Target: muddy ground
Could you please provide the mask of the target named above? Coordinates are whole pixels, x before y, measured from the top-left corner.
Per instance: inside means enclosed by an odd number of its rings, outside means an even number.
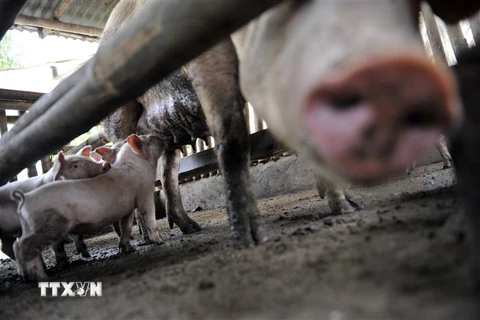
[[[51,269],[52,281],[103,281],[103,297],[42,298],[37,284],[25,284],[17,278],[14,263],[9,260],[0,261],[0,319],[281,319],[464,319],[469,309],[467,260],[468,251],[460,217],[452,170],[441,170],[440,163],[418,169],[412,174],[375,188],[355,188],[351,191],[364,207],[360,212],[338,216],[330,216],[327,201],[318,199],[315,189],[258,201],[270,235],[270,241],[255,248],[237,249],[231,239],[224,209],[196,212],[191,214],[203,227],[202,233],[182,236],[178,229],[168,230],[165,220],[157,221],[166,241],[162,246],[142,245],[136,227],[134,245],[138,251],[118,257],[114,233],[86,241],[93,258],[85,260],[72,253],[72,245],[68,246],[73,263],[69,269],[62,271]]]

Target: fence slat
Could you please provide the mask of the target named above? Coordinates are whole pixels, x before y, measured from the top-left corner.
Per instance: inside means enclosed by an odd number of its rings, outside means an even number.
[[[421,12],[426,28],[427,34],[431,47],[434,57],[435,61],[442,64],[447,65],[447,58],[441,41],[440,32],[437,25],[435,17],[429,5],[424,2],[421,7],[423,12]]]
[[[459,24],[454,24],[456,25],[446,25],[448,35],[454,51],[456,57],[459,53],[464,51],[468,48],[468,44],[466,39],[463,34],[463,33]]]

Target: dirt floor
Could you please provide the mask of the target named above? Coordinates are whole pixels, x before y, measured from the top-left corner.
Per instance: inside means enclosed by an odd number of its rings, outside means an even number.
[[[130,255],[117,256],[116,238],[112,233],[86,241],[93,258],[85,260],[72,253],[72,244],[68,245],[73,263],[69,269],[61,271],[50,269],[52,281],[102,281],[103,297],[41,297],[36,283],[24,283],[17,277],[14,261],[0,260],[0,319],[301,319],[463,319],[469,310],[468,287],[468,252],[459,211],[452,170],[441,170],[441,164],[418,168],[413,174],[374,188],[353,188],[352,193],[364,208],[359,212],[331,217],[326,200],[320,200],[313,190],[261,200],[259,205],[270,234],[270,241],[255,248],[237,249],[230,236],[225,209],[191,213],[203,227],[202,233],[183,236],[178,229],[168,230],[165,220],[157,221],[167,243],[161,246],[142,245],[136,228],[133,244],[138,250]]]

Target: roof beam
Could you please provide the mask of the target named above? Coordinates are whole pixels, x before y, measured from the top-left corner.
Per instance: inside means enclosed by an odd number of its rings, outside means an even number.
[[[67,23],[62,22],[60,21],[50,20],[22,15],[19,15],[15,20],[15,24],[18,25],[38,27],[47,29],[58,30],[58,31],[95,37],[99,38],[102,34],[102,30],[98,28],[92,27],[83,26]]]

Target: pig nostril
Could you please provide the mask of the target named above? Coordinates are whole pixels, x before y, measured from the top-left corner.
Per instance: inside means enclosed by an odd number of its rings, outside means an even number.
[[[363,137],[366,141],[370,141],[374,138],[376,131],[376,130],[375,126],[370,126],[364,130],[363,133]]]
[[[410,111],[404,116],[403,124],[408,127],[413,128],[424,128],[431,127],[438,122],[437,115],[433,111],[425,110],[416,110]]]
[[[360,95],[354,94],[345,94],[335,97],[330,98],[330,102],[333,108],[339,110],[347,110],[353,108],[361,103],[363,99]]]

